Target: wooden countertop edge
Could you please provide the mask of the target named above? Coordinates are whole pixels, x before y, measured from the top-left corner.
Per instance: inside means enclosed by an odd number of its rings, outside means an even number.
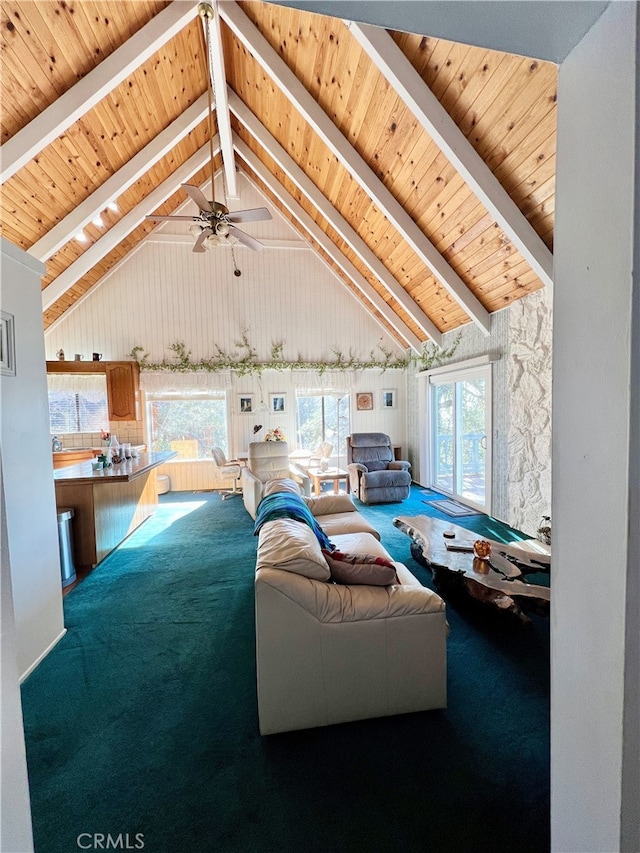
[[[59,484],[75,485],[82,484],[100,485],[105,483],[124,482],[130,482],[145,474],[169,460],[177,456],[177,451],[166,451],[157,453],[140,453],[138,465],[135,470],[129,471],[123,470],[119,471],[120,465],[125,466],[131,462],[112,465],[112,468],[93,472],[90,461],[54,470],[54,483]]]

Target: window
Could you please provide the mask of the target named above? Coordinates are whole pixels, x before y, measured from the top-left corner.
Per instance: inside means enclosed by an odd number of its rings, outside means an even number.
[[[346,437],[350,431],[349,406],[349,396],[345,394],[309,394],[298,395],[296,399],[297,441],[299,447],[313,452],[319,444],[326,441],[333,445],[333,456],[346,456]]]
[[[178,458],[193,460],[211,458],[211,451],[214,446],[219,446],[228,455],[227,406],[226,397],[223,392],[212,392],[204,394],[181,395],[175,394],[148,394],[147,399],[147,410],[151,449],[155,452],[173,450],[178,452]]]
[[[51,433],[64,434],[83,432],[98,432],[109,429],[106,378],[104,374],[68,374],[62,375],[52,374],[47,376]]]

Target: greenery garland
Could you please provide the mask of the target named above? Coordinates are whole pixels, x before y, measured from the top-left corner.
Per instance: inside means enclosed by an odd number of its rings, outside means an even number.
[[[339,349],[333,349],[334,359],[326,361],[305,360],[300,358],[294,361],[286,360],[283,356],[284,343],[273,344],[269,361],[259,361],[256,351],[249,341],[247,333],[243,332],[240,341],[236,342],[237,352],[231,354],[215,344],[215,354],[210,358],[192,361],[191,353],[181,341],[169,346],[174,355],[173,359],[152,362],[142,346],[135,346],[128,355],[139,363],[141,370],[185,373],[198,371],[213,372],[232,370],[240,376],[261,374],[264,370],[313,370],[322,375],[327,370],[352,371],[372,369],[388,370],[393,369],[405,369],[414,363],[418,370],[426,370],[442,364],[455,353],[461,338],[461,331],[448,348],[442,349],[429,342],[424,343],[421,354],[417,356],[412,355],[398,356],[379,344],[377,353],[372,350],[369,359],[357,359],[352,352],[345,356]]]

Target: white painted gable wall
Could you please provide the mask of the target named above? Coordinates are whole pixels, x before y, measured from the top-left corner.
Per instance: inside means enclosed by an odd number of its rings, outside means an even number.
[[[244,331],[260,360],[269,360],[273,346],[283,342],[285,360],[334,360],[336,351],[364,360],[383,356],[380,347],[402,357],[405,352],[272,207],[273,220],[246,225],[246,231],[265,241],[296,241],[300,248],[266,248],[259,253],[240,246],[234,251],[242,276],[235,277],[231,251],[224,247],[198,255],[192,252],[186,224],[169,223],[161,227],[162,239],[148,241],[86,297],[46,334],[46,357],[53,360],[61,347],[70,359],[77,352],[89,358],[94,350],[102,353],[104,359],[126,359],[135,345],[142,346],[153,362],[171,358],[170,344],[183,341],[194,361],[215,355],[216,348],[245,355],[237,346]],[[374,393],[374,410],[359,413],[352,402],[351,426],[353,431],[387,431],[394,443],[406,448],[406,372],[373,370],[339,376],[338,387],[347,387],[350,392],[365,391]],[[285,393],[288,401],[286,414],[251,417],[237,413],[238,393],[260,393],[257,378],[233,376],[228,393],[230,454],[246,450],[255,423],[262,423],[265,429],[282,426],[293,447],[295,443],[295,390],[300,384],[289,371],[266,371],[261,388],[268,404],[270,393]],[[175,490],[212,488],[214,474],[212,463],[171,463],[166,467]],[[239,175],[240,199],[228,202],[231,210],[271,205],[243,175]],[[383,411],[380,405],[381,389],[397,390],[397,408]],[[327,381],[309,379],[311,388],[327,387]],[[221,187],[216,184],[216,198],[222,198]],[[181,212],[190,212],[189,202]],[[171,242],[170,232],[178,236]]]

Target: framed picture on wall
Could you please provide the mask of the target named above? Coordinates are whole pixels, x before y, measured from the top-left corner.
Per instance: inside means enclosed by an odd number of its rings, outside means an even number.
[[[253,394],[239,394],[239,414],[248,414],[253,413],[254,409],[253,398]]]
[[[270,412],[273,414],[283,414],[286,410],[286,395],[279,393],[270,394]]]
[[[0,314],[0,371],[2,375],[16,375],[15,360],[14,318],[12,314],[2,311]]]
[[[392,409],[396,407],[396,394],[395,390],[381,390],[381,405],[383,409]]]
[[[362,392],[356,394],[356,409],[362,411],[369,410],[373,410],[373,394],[369,392]]]

